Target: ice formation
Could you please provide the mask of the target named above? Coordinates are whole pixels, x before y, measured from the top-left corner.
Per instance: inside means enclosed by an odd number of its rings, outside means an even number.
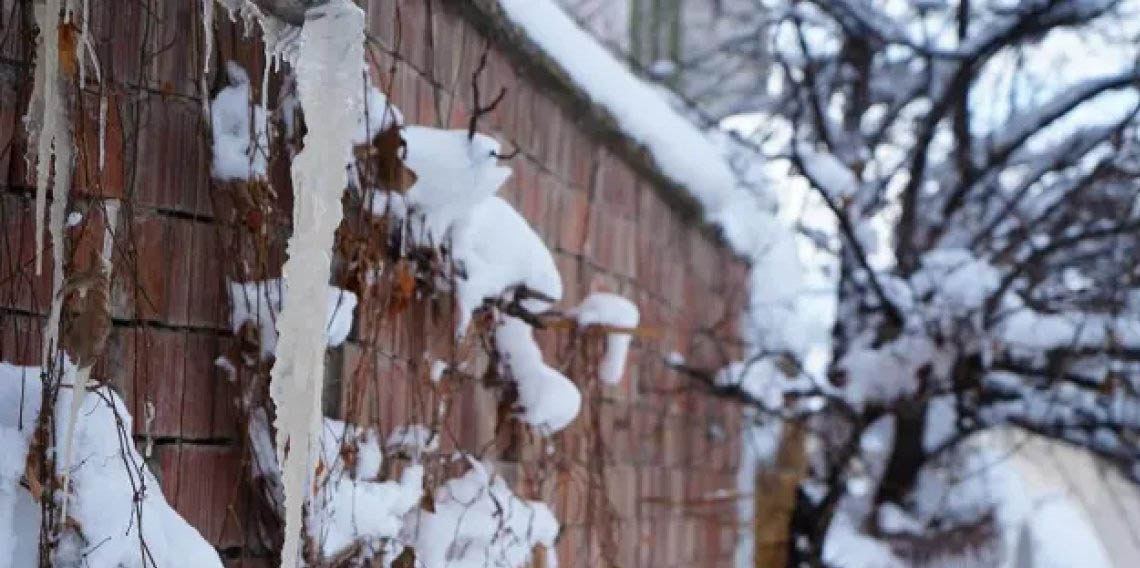
[[[324,358],[328,335],[327,331],[311,323],[328,321],[328,303],[309,301],[327,294],[334,233],[342,218],[340,198],[348,182],[346,169],[363,97],[359,87],[364,61],[364,12],[347,0],[334,0],[308,10],[300,35],[294,66],[301,109],[308,117],[322,116],[322,120],[310,120],[302,151],[295,156],[292,167],[294,194],[293,234],[287,245],[288,260],[282,269],[286,286],[279,322],[278,356],[271,373],[270,394],[276,406],[277,447],[285,499],[283,565],[291,568],[298,565],[303,507],[315,460],[316,431],[320,415]]]
[[[88,389],[90,373],[95,362],[93,356],[101,355],[96,352],[87,352],[82,354],[76,362],[79,366],[74,375],[73,396],[64,430],[63,477],[63,491],[66,496],[69,490],[71,481],[70,470],[72,463],[76,427],[78,423],[80,410]],[[106,219],[101,253],[98,258],[99,266],[90,268],[100,271],[103,276],[92,285],[101,287],[101,290],[87,290],[83,293],[103,300],[104,305],[88,306],[87,310],[109,310],[110,306],[106,304],[110,293],[110,277],[112,270],[112,259],[114,239],[114,228],[117,222],[119,205],[118,200],[109,200],[105,203]],[[95,337],[101,332],[92,330],[89,341],[105,341],[105,334],[100,340]],[[68,501],[65,499],[61,507],[61,517],[66,518]],[[108,311],[105,315],[109,324],[110,315]],[[84,351],[91,351],[95,347],[90,347]]]

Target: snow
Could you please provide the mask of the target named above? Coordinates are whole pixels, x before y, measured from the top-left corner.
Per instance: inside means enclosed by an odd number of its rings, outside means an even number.
[[[759,402],[768,410],[776,410],[783,407],[785,390],[781,382],[782,375],[770,358],[765,357],[747,361],[734,361],[717,372],[713,379],[718,386],[736,386]]]
[[[823,559],[829,565],[843,566],[845,568],[902,568],[906,565],[895,556],[888,545],[882,541],[873,538],[856,528],[848,515],[837,514],[828,529],[824,542]]]
[[[499,142],[481,133],[469,138],[466,130],[446,130],[408,125],[402,133],[408,145],[404,164],[417,175],[417,181],[406,193],[406,214],[395,195],[383,192],[372,192],[369,206],[374,215],[387,214],[408,220],[413,241],[420,246],[442,246],[449,251],[459,273],[455,281],[459,315],[456,333],[462,336],[469,324],[472,312],[488,299],[498,299],[521,285],[550,299],[528,298],[520,304],[531,312],[542,312],[562,297],[563,285],[553,257],[540,237],[523,217],[507,202],[494,194],[512,173],[510,168],[498,165]]]
[[[417,462],[422,454],[438,451],[441,436],[426,426],[419,424],[408,424],[397,428],[388,436],[385,446],[389,451],[398,450],[409,456]]]
[[[402,114],[373,83],[367,73],[362,74],[364,99],[359,115],[356,120],[356,126],[353,136],[353,144],[357,146],[369,144],[378,134],[395,125],[403,124],[404,119]]]
[[[517,25],[583,89],[594,101],[612,114],[622,130],[634,140],[646,147],[657,166],[667,176],[690,192],[704,207],[710,216],[725,209],[736,192],[736,178],[720,151],[688,120],[675,111],[654,89],[635,77],[601,45],[580,28],[551,0],[498,0],[509,19]]]
[[[1092,531],[1089,522],[1069,499],[1051,499],[1040,504],[1032,514],[1027,516],[1023,525],[1019,547],[1020,558],[1024,565],[1033,568],[1066,568],[1076,566],[1091,568],[1109,568],[1113,566],[1097,535]]]
[[[498,159],[493,155],[500,150],[499,142],[478,132],[470,141],[466,130],[446,130],[417,126],[406,126],[402,133],[408,147],[403,164],[416,174],[417,181],[406,193],[410,217],[413,221],[413,238],[420,244],[439,246],[447,240],[449,228],[460,218],[466,215],[477,205],[495,193],[511,174],[511,168],[498,165]]]
[[[476,205],[468,215],[460,218],[453,227],[453,257],[462,266],[464,274],[456,283],[459,314],[456,333],[463,334],[470,321],[471,313],[482,304],[484,299],[495,299],[520,285],[556,301],[562,298],[563,284],[553,257],[540,237],[511,205],[498,196],[491,196]],[[521,301],[521,306],[534,313],[545,311],[551,303],[543,299],[531,298]]]
[[[434,492],[435,512],[419,511],[408,517],[407,542],[415,547],[418,564],[426,568],[520,568],[530,562],[535,546],[546,548],[546,567],[555,568],[557,563],[553,547],[560,528],[551,510],[542,502],[525,500],[515,496],[503,478],[495,474],[489,466],[468,457],[471,469],[461,476],[449,480]]]
[[[925,528],[919,521],[915,519],[906,511],[895,503],[888,502],[883,504],[878,508],[877,515],[877,520],[879,528],[888,534],[903,534],[918,535],[923,533]]]
[[[577,416],[582,402],[581,394],[573,382],[557,370],[545,364],[540,350],[533,337],[533,329],[521,320],[505,315],[495,330],[495,344],[502,357],[501,363],[517,386],[521,420],[548,433],[553,433],[563,429]]]
[[[320,414],[325,351],[332,329],[319,327],[329,320],[329,304],[311,300],[327,293],[334,236],[342,217],[341,197],[348,183],[346,164],[350,161],[352,144],[363,102],[360,86],[364,70],[364,12],[347,0],[332,0],[308,10],[292,60],[302,112],[309,117],[321,116],[321,120],[308,120],[303,149],[295,157],[291,168],[294,192],[293,233],[287,245],[283,276],[286,285],[279,325],[277,359],[271,371],[270,394],[276,406],[277,449],[285,496],[282,565],[293,568],[299,561],[303,507],[315,463],[314,453]],[[280,40],[262,21],[267,49],[279,49]]]
[[[957,409],[954,395],[941,395],[930,398],[927,410],[925,428],[923,432],[923,445],[926,451],[931,451],[950,440],[957,432]]]
[[[267,115],[264,106],[252,104],[250,80],[245,70],[237,63],[230,61],[225,64],[228,86],[222,89],[211,102],[210,111],[213,138],[211,175],[215,180],[223,181],[263,179],[266,175],[268,148]]]
[[[1134,317],[1084,313],[1070,313],[1064,312],[1052,314],[1039,313],[1029,308],[1022,307],[1016,309],[1002,320],[998,327],[998,338],[1013,348],[1044,350],[1064,348],[1105,347],[1112,345],[1131,349],[1140,348],[1140,322]]]
[[[275,353],[278,333],[276,326],[282,307],[282,293],[283,283],[279,278],[254,282],[229,282],[229,293],[231,308],[230,322],[232,331],[237,335],[244,323],[251,322],[258,326],[262,358],[266,359]],[[329,285],[327,290],[328,322],[326,326],[328,347],[335,348],[345,341],[352,328],[354,310],[358,302],[357,296],[351,291]]]
[[[434,360],[430,368],[429,377],[432,383],[438,383],[449,369],[449,365],[445,362],[440,360]]]
[[[215,550],[166,503],[156,478],[146,466],[127,433],[132,432],[132,420],[118,394],[106,387],[100,387],[84,398],[75,433],[78,458],[71,470],[73,487],[71,516],[83,533],[83,540],[68,530],[53,563],[60,565],[77,565],[81,561],[90,566],[197,568],[222,567]],[[19,482],[43,394],[39,367],[17,367],[0,361],[0,451],[0,537],[0,549],[14,566],[33,566],[36,562],[40,510]],[[60,389],[54,410],[54,421],[61,423],[71,404],[72,389]],[[65,363],[64,379],[70,384],[75,378],[75,366]],[[139,540],[145,542],[150,557],[144,560]],[[4,530],[5,524],[16,531]]]
[[[375,482],[380,473],[382,456],[376,433],[371,429],[361,429],[338,420],[324,418],[321,431],[321,458],[325,467],[315,481],[316,492],[310,503],[311,512],[308,525],[311,538],[320,543],[321,556],[326,559],[333,558],[356,544],[362,544],[364,558],[375,556],[383,549],[383,541],[397,538],[403,525],[403,517],[416,506],[422,496],[424,470],[419,464],[405,468],[397,481]],[[345,448],[352,450],[354,464],[350,471],[345,459]]]
[[[836,367],[846,373],[846,384],[840,388],[848,402],[857,407],[872,402],[888,403],[913,394],[919,387],[917,378],[922,367],[929,364],[933,366],[931,376],[944,376],[938,369],[937,365],[940,361],[936,349],[929,339],[921,336],[905,335],[879,348],[853,348],[836,363]]]
[[[640,317],[636,304],[620,296],[606,292],[595,292],[587,296],[571,313],[578,321],[578,326],[585,327],[596,325],[614,328],[606,332],[606,352],[598,369],[598,375],[606,385],[615,385],[620,383],[622,374],[625,369],[625,361],[629,353],[629,345],[633,338],[632,332],[637,326],[637,322]]]
[[[384,539],[395,539],[403,526],[403,517],[416,506],[422,496],[424,471],[422,466],[414,465],[406,468],[401,474],[399,481],[373,482],[341,477],[325,485],[314,499],[320,504],[311,519],[311,525],[318,527],[312,537],[320,542],[322,558],[329,559],[361,542],[367,547],[365,556],[371,556],[381,551]]]
[[[854,173],[836,157],[830,152],[817,151],[806,144],[802,144],[797,150],[805,175],[811,182],[831,199],[840,200],[854,195],[860,189],[860,182]]]
[[[1000,272],[986,261],[975,258],[970,252],[964,249],[935,249],[923,255],[921,259],[921,268],[911,278],[914,297],[934,296],[933,303],[959,314],[980,309],[986,299],[998,289],[1000,282]]]

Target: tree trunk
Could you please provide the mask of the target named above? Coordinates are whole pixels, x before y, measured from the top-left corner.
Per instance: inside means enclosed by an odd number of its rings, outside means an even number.
[[[900,503],[910,493],[914,486],[926,457],[923,441],[928,403],[924,400],[903,403],[896,415],[895,434],[890,457],[881,483],[876,494],[875,504],[879,505],[887,502]]]

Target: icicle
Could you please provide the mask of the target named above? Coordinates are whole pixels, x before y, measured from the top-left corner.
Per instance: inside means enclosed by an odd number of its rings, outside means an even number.
[[[309,123],[303,150],[296,156],[292,168],[295,195],[294,208],[294,231],[287,248],[288,259],[282,271],[286,282],[284,308],[278,321],[280,337],[269,390],[277,409],[277,449],[285,491],[285,516],[282,567],[298,567],[303,510],[314,465],[314,445],[319,442],[318,428],[326,338],[327,304],[309,300],[323,295],[328,286],[333,235],[342,217],[340,199],[347,183],[346,164],[361,103],[359,76],[364,59],[364,12],[347,0],[333,0],[308,11],[294,65],[302,110],[309,117],[322,117]]]
[[[49,179],[53,171],[52,165],[54,160],[54,190],[48,225],[52,243],[53,261],[53,286],[52,301],[44,331],[41,359],[45,368],[52,369],[51,356],[58,343],[60,315],[62,304],[64,242],[63,237],[67,203],[71,185],[73,150],[59,66],[59,29],[61,4],[60,0],[47,0],[42,9],[36,11],[37,24],[42,34],[37,51],[36,73],[32,101],[26,121],[31,137],[36,143],[36,273],[42,273],[43,225]]]
[[[49,173],[53,152],[54,139],[58,131],[58,122],[61,117],[58,50],[59,40],[59,22],[60,0],[47,0],[45,5],[35,11],[36,24],[41,32],[37,49],[34,86],[28,113],[25,120],[32,144],[36,150],[36,188],[35,203],[36,225],[36,275],[42,274],[43,229]]]
[[[207,80],[213,48],[214,37],[213,32],[214,10],[214,0],[201,0],[202,4],[202,14],[204,33],[204,49],[202,57],[202,74],[199,81],[200,94],[202,102],[203,114],[208,120],[210,116],[209,97],[209,89]],[[230,15],[232,20],[233,14],[231,10]]]
[[[73,459],[74,440],[80,410],[89,385],[89,378],[95,361],[81,359],[76,362],[79,366],[74,376],[71,401],[65,433],[65,440],[62,467],[56,468],[63,473],[63,495],[60,519],[67,519],[67,509]],[[109,294],[109,276],[112,270],[112,259],[114,239],[114,228],[118,220],[119,200],[106,200],[105,205],[104,234],[99,267],[92,266],[91,270],[99,270],[105,277],[96,281],[93,285],[106,287],[101,291],[104,298]],[[102,309],[106,306],[99,306],[95,309]]]
[[[108,101],[105,93],[101,93],[99,111],[98,156],[98,169],[101,174],[104,170],[106,153],[105,150],[106,128],[107,108]]]
[[[203,64],[203,76],[209,73],[209,67],[210,59],[213,49],[213,42],[214,38],[213,34],[214,6],[214,0],[202,0],[202,14],[204,33]]]
[[[95,72],[97,83],[102,84],[101,66],[95,48],[90,39],[88,19],[89,19],[89,0],[84,0],[83,9],[82,25],[81,29],[79,47],[77,51],[77,59],[79,64],[80,82],[81,87],[86,85],[86,70],[85,66],[88,56]]]

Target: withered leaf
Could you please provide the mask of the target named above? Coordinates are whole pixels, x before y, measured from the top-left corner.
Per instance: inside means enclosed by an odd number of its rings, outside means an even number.
[[[414,547],[408,546],[403,549],[400,555],[398,555],[391,565],[392,568],[415,568],[415,561],[416,559]]]
[[[78,44],[79,32],[78,28],[74,22],[66,22],[59,25],[58,46],[58,52],[59,66],[61,73],[67,76],[74,76],[78,74]]]
[[[406,192],[416,181],[416,175],[404,165],[401,155],[406,145],[400,133],[398,125],[392,125],[379,134],[374,145],[378,180],[382,186],[391,191],[402,193]]]
[[[25,471],[23,477],[23,484],[36,502],[40,502],[44,491],[43,487],[39,480],[40,469],[38,460],[36,459],[35,452],[29,452],[25,465]]]
[[[780,354],[775,361],[776,365],[782,374],[789,378],[793,378],[799,375],[800,371],[800,366],[792,356],[785,354]]]
[[[436,513],[436,508],[434,502],[434,497],[431,489],[425,488],[423,496],[421,498],[419,506],[423,510],[432,513]]]
[[[395,266],[392,296],[390,305],[392,313],[398,313],[402,311],[410,305],[414,296],[415,286],[414,270],[411,263],[405,259],[401,259]]]

